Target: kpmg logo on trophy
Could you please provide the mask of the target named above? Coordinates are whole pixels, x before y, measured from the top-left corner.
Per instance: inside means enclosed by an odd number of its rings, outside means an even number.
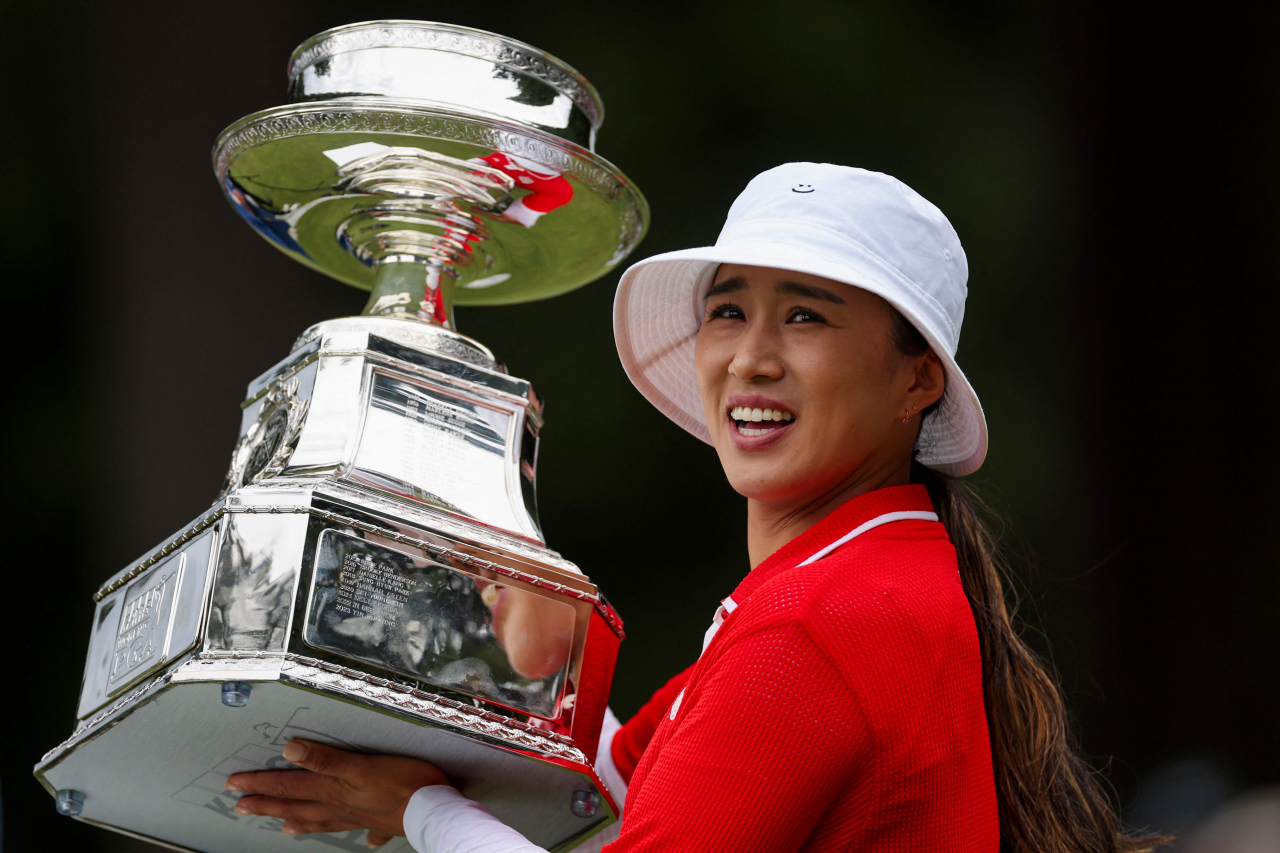
[[[172,592],[174,575],[168,574],[160,578],[151,586],[127,597],[121,610],[115,645],[115,652],[108,682],[114,683],[130,674],[153,657],[158,649],[156,642],[156,628],[160,625],[161,616],[171,608],[171,596],[166,596],[166,592]]]
[[[567,849],[616,819],[616,808],[591,768],[622,633],[621,621],[587,577],[543,543],[535,499],[535,468],[543,407],[527,381],[508,375],[487,348],[454,330],[453,305],[515,304],[565,293],[610,272],[642,239],[649,213],[643,197],[615,167],[592,152],[603,106],[592,86],[571,67],[531,47],[493,34],[441,24],[394,21],[359,24],[324,32],[297,48],[288,67],[293,103],[246,117],[221,134],[214,151],[216,176],[238,214],[282,252],[319,271],[371,293],[363,316],[323,322],[305,331],[287,357],[250,384],[224,491],[208,512],[109,581],[98,594],[75,735],[46,755],[34,771],[66,814],[182,850],[292,850],[297,843],[363,850],[363,832],[290,839],[272,818],[236,815],[223,783],[231,773],[286,765],[279,750],[294,735],[351,748],[419,756],[440,765],[466,793],[544,848]]]

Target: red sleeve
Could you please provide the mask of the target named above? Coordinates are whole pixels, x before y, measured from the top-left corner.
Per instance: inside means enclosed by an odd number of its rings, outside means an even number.
[[[872,742],[861,710],[837,667],[823,654],[800,623],[788,623],[738,638],[687,687],[674,721],[666,720],[655,753],[645,758],[643,772],[629,791],[619,840],[606,848],[607,853],[716,853],[780,853],[799,850],[828,806],[853,786],[866,786]]]
[[[631,778],[658,725],[688,680],[694,666],[693,665],[674,677],[655,693],[651,699],[626,723],[615,734],[612,742],[611,753],[615,767],[626,782],[630,783]]]

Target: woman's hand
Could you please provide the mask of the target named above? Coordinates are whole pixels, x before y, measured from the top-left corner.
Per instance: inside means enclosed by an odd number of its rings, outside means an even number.
[[[288,834],[340,832],[367,827],[370,847],[382,846],[393,837],[404,834],[403,815],[413,793],[423,786],[450,784],[444,774],[432,764],[414,758],[353,753],[311,741],[294,739],[283,749],[283,757],[304,769],[300,770],[250,772],[231,775],[225,788],[245,793],[234,810],[239,814],[265,815],[284,819],[283,831]]]

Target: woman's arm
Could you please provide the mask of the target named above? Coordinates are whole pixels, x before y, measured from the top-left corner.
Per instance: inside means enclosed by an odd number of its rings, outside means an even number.
[[[232,775],[225,784],[228,790],[245,793],[235,808],[236,813],[268,815],[284,819],[283,831],[287,834],[324,833],[368,828],[371,847],[403,833],[403,819],[411,797],[422,787],[448,785],[448,780],[440,770],[427,762],[407,757],[352,753],[312,741],[294,739],[283,749],[283,757],[304,769],[298,770],[249,772]]]
[[[621,726],[611,741],[611,748],[606,752],[603,746],[604,739],[602,731],[602,745],[597,761],[597,768],[607,784],[611,783],[598,768],[606,758],[624,783],[628,784],[657,728],[688,681],[695,666],[691,666],[672,678],[652,696],[626,724]],[[620,795],[610,784],[610,789],[615,795],[615,801],[622,802],[625,790]]]
[[[422,789],[413,796],[404,816],[404,832],[418,853],[533,853],[542,849],[533,846],[518,833],[503,824],[480,805],[466,799],[452,789],[437,786]],[[606,710],[594,768],[621,811],[627,792],[627,784],[656,729],[687,682],[693,667],[691,666],[667,682],[625,725],[621,725],[610,708]],[[620,826],[616,824],[576,847],[582,853],[592,853],[617,838]]]
[[[659,750],[641,760],[639,785],[630,794],[619,840],[608,848],[611,853],[700,853],[798,850],[832,800],[867,771],[871,747],[862,714],[842,675],[799,624],[791,623],[738,638],[712,659],[702,661],[700,678],[663,717]],[[353,754],[318,744],[294,740],[284,756],[308,771],[268,771],[231,776],[232,789],[266,796],[245,796],[236,809],[286,818],[285,831],[291,834],[371,827],[371,844],[407,834],[420,853],[538,853],[539,849],[453,789],[439,770],[417,759]],[[602,755],[619,753],[602,737]]]
[[[520,833],[495,817],[480,804],[466,798],[454,788],[442,785],[421,788],[412,796],[404,817],[404,833],[417,853],[548,853],[545,849],[532,844]]]
[[[300,771],[270,771],[238,774],[228,779],[228,789],[245,792],[236,809],[241,814],[261,814],[284,818],[284,831],[289,834],[342,831],[369,826],[368,842],[376,847],[398,835],[405,835],[419,853],[546,853],[492,815],[484,807],[462,796],[436,767],[416,759],[357,754],[296,738],[285,749],[284,757],[304,769]],[[595,768],[619,806],[626,796],[626,777],[615,768],[611,753],[614,738],[621,727],[611,710],[606,711]],[[593,838],[581,848],[585,851],[600,848]],[[614,840],[617,831],[606,830],[604,842]],[[645,717],[638,717],[640,726],[651,725]]]
[[[467,799],[453,788],[442,786],[420,788],[412,797],[403,817],[404,834],[418,853],[546,853],[543,849],[530,843],[520,833],[504,824],[478,803]],[[626,794],[626,783],[614,764],[611,754],[612,744],[621,727],[611,710],[607,710],[601,734],[596,763],[596,771],[620,808]],[[575,849],[585,853],[596,850],[617,837],[616,824]]]

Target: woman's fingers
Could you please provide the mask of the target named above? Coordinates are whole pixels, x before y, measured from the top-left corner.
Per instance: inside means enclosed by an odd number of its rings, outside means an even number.
[[[278,798],[305,800],[332,801],[339,792],[337,788],[339,784],[334,778],[306,770],[261,771],[236,774],[229,777],[225,787],[229,790]]]
[[[294,764],[321,775],[339,778],[348,781],[357,781],[368,763],[368,757],[332,747],[316,742],[295,738],[286,745],[282,753],[283,757]]]
[[[284,758],[317,774],[339,780],[353,790],[377,789],[383,797],[395,788],[407,789],[404,797],[423,786],[449,783],[443,772],[430,763],[410,757],[354,753],[308,740],[294,739],[282,750]]]
[[[235,810],[238,814],[267,816],[283,819],[282,830],[287,834],[293,835],[342,832],[365,828],[367,824],[328,803],[278,798],[258,795],[250,795],[242,798]],[[370,829],[366,837],[371,847],[382,846],[394,837],[388,833]]]
[[[248,815],[261,815],[307,823],[342,823],[351,824],[346,828],[356,828],[358,824],[354,815],[329,803],[308,800],[290,799],[258,795],[249,795],[241,798],[234,809],[237,814]]]
[[[282,757],[305,769],[282,771],[263,771],[237,774],[229,777],[226,788],[246,793],[238,808],[249,810],[243,813],[270,815],[291,821],[286,828],[300,832],[330,832],[339,830],[322,827],[369,828],[378,832],[375,841],[403,834],[403,814],[412,795],[423,786],[450,784],[442,771],[430,763],[409,757],[352,753],[307,740],[294,739],[283,750]]]

